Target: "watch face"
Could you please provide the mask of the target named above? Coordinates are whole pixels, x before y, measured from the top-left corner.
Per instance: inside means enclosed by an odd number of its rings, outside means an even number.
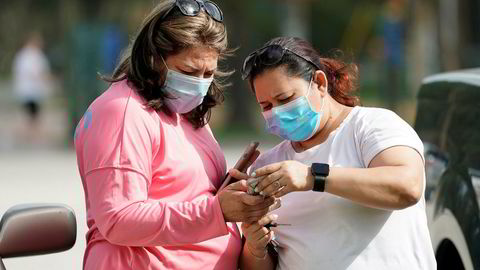
[[[317,175],[324,176],[328,176],[329,174],[329,166],[328,164],[320,163],[313,163],[312,166],[312,174]]]

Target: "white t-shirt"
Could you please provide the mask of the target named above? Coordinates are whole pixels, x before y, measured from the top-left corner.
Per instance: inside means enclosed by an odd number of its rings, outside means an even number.
[[[289,193],[282,198],[282,207],[272,212],[279,215],[278,223],[286,223],[292,226],[280,226],[273,229],[280,244],[278,269],[325,269],[330,270],[349,269],[430,270],[436,269],[436,263],[428,229],[423,196],[417,204],[406,209],[391,211],[369,208],[331,194],[310,191]],[[301,153],[296,153],[292,147],[290,141],[284,141],[269,151],[261,155],[252,167],[252,171],[269,164],[289,160],[295,160],[309,165],[314,162],[327,163],[332,167],[366,168],[374,157],[383,150],[395,146],[409,146],[416,150],[423,156],[423,144],[413,129],[404,121],[394,113],[388,110],[376,108],[355,107],[337,129],[331,133],[325,142]]]
[[[13,64],[13,73],[14,79],[13,83],[16,97],[21,101],[41,101],[48,95],[50,85],[49,84],[48,77],[50,70],[48,59],[40,49],[32,47],[26,47],[21,49],[15,57]]]

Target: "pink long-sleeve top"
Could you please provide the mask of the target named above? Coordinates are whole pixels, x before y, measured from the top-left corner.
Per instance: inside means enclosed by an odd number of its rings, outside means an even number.
[[[226,172],[226,162],[220,147],[207,126],[196,130],[189,122],[179,115],[168,116],[146,108],[142,99],[124,80],[113,85],[93,102],[78,125],[75,134],[75,144],[78,166],[84,189],[86,202],[88,231],[86,236],[87,244],[84,256],[84,269],[236,269],[241,249],[241,236],[235,223],[225,223],[218,199],[215,194]]]

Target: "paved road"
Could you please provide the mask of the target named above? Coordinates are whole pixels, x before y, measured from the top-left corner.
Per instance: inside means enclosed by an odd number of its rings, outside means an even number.
[[[83,190],[77,171],[75,155],[73,151],[45,150],[23,150],[19,151],[0,151],[0,214],[4,213],[9,207],[21,203],[64,203],[73,208],[76,214],[78,228],[76,245],[70,250],[62,253],[24,258],[8,259],[4,262],[8,270],[40,269],[59,270],[81,269],[85,242],[84,237],[86,230]],[[243,151],[242,147],[229,146],[224,148],[228,165],[232,166]]]

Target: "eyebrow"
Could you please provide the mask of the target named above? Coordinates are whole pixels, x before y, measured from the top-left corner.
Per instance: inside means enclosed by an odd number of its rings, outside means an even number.
[[[201,70],[189,64],[185,63],[184,62],[182,66],[187,68],[195,72],[195,71],[199,71]],[[217,65],[215,68],[210,70],[206,70],[206,72],[213,72],[217,70]],[[178,69],[178,66],[177,67]]]
[[[290,89],[286,91],[278,94],[274,97],[272,98],[274,99],[278,99],[280,96],[289,94],[293,91],[294,93],[293,89]],[[268,101],[260,101],[259,104],[266,103],[268,103]]]

